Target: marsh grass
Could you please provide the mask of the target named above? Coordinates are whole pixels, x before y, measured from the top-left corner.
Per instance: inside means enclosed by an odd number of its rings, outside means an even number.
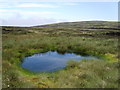
[[[78,62],[74,61],[70,61],[68,62],[68,66],[66,70],[60,71],[57,77],[57,80],[54,81],[57,81],[53,83],[55,83],[55,86],[60,87],[69,87],[73,88],[71,87],[77,88],[75,87],[84,88],[111,88],[111,87],[116,88],[118,85],[117,78],[118,80],[118,73],[117,64],[115,63],[110,64],[104,61],[96,60],[83,60]]]
[[[118,67],[117,63],[118,59],[117,55],[118,53],[118,38],[114,37],[115,36],[106,35],[107,30],[102,30],[102,32],[98,30],[94,29],[86,29],[72,28],[58,28],[36,27],[28,27],[30,28],[22,27],[24,28],[17,27],[11,28],[13,27],[4,27],[3,40],[2,47],[3,45],[3,50],[2,54],[3,60],[2,66],[3,64],[3,85],[1,85],[5,88],[69,88],[117,88],[118,86]],[[22,69],[20,66],[24,57],[37,53],[49,51],[55,50],[63,54],[66,52],[73,52],[77,54],[86,55],[94,55],[102,58],[100,59],[102,60],[83,60],[78,62],[74,61],[69,61],[67,66],[66,68],[53,73],[33,73],[29,71]]]

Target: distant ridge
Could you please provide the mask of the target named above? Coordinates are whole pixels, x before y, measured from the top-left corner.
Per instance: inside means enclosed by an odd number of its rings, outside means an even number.
[[[63,27],[66,28],[64,27],[69,28],[109,28],[107,27],[111,28],[109,27],[114,28],[118,28],[118,22],[102,21],[81,21],[79,22],[67,22],[59,23],[51,24],[43,25],[33,26],[36,27]]]

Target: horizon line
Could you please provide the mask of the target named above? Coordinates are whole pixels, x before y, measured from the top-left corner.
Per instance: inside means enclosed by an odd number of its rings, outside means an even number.
[[[110,20],[84,20],[82,21],[64,21],[52,23],[45,24],[41,24],[37,25],[39,24],[35,25],[24,25],[26,26],[22,25],[0,25],[0,27],[31,27],[38,26],[49,25],[54,24],[67,23],[72,22],[70,23],[75,22],[82,22],[89,21],[87,22],[92,21],[94,21],[101,22],[99,21],[104,22],[120,22],[118,19],[118,21]]]

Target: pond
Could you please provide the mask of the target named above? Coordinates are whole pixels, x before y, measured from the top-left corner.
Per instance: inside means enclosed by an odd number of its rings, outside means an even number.
[[[74,53],[69,53],[61,54],[56,51],[50,51],[43,53],[35,54],[31,56],[26,57],[24,58],[21,66],[22,66],[22,68],[26,69],[33,72],[51,72],[62,69],[66,67],[68,61],[70,60],[74,60],[78,61],[82,59],[89,59],[87,60],[92,59],[97,59],[97,57],[91,56],[84,56],[78,55]]]

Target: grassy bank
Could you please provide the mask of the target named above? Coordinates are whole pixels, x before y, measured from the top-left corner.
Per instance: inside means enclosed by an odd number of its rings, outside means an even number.
[[[87,28],[80,28],[76,27],[71,28],[65,27],[3,27],[3,80],[3,87],[6,88],[10,87],[11,88],[23,88],[21,87],[27,88],[25,87],[35,88],[39,87],[40,88],[63,88],[67,87],[82,88],[117,88],[118,82],[118,55],[117,57],[118,51],[118,37],[116,33],[119,33],[119,31],[110,27],[107,26],[108,29],[104,28],[97,28],[99,29],[89,27]],[[27,56],[44,51],[49,51],[51,50],[57,50],[59,53],[72,52],[83,55],[95,55],[103,57],[106,60],[83,60],[78,62],[72,61],[68,62],[68,66],[64,69],[53,73],[33,73],[26,70],[23,70],[20,66],[21,63],[24,57]]]

